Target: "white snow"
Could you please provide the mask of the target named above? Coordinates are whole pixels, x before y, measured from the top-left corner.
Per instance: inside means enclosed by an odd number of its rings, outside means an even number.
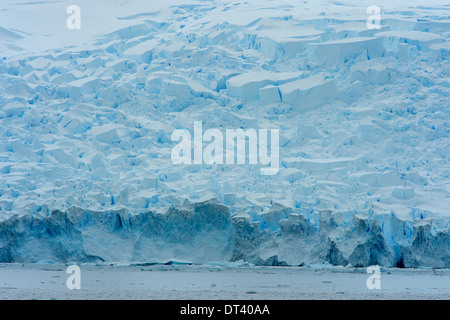
[[[288,83],[294,80],[298,79],[302,76],[302,72],[272,73],[264,70],[259,72],[248,72],[233,77],[227,80],[227,84],[228,94],[231,96],[246,99],[260,99],[265,102],[264,97],[260,98],[258,94],[260,89],[269,85]]]

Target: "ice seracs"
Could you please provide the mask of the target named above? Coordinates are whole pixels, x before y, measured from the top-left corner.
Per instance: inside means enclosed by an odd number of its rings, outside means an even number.
[[[381,12],[380,29],[367,28],[367,9],[373,2],[290,1],[283,4],[250,0],[240,4],[223,1],[194,3],[190,0],[124,5],[95,6],[89,0],[77,0],[82,12],[82,30],[70,30],[65,27],[66,8],[45,2],[16,4],[14,0],[3,0],[0,10],[0,261],[164,261],[174,258],[200,263],[215,261],[238,261],[266,265],[303,265],[327,262],[332,265],[365,266],[369,264],[412,267],[447,267],[449,262],[448,125],[449,114],[448,69],[448,26],[445,1],[436,0],[427,7],[405,1],[379,1]],[[232,161],[227,161],[227,128],[235,137]],[[185,129],[191,137],[184,142],[171,139],[174,132]],[[179,148],[178,159],[186,164],[172,163],[172,149]],[[194,121],[203,123],[200,135],[194,134]],[[267,144],[261,141],[263,130],[267,130]]]

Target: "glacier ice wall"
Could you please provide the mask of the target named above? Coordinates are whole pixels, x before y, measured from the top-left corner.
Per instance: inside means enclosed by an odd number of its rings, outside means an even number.
[[[130,214],[124,210],[103,212],[99,211],[88,211],[73,207],[66,211],[54,210],[49,216],[32,215],[15,216],[0,222],[0,262],[37,262],[43,260],[63,262],[73,261],[88,262],[118,262],[153,263],[166,261],[175,258],[196,263],[243,260],[259,265],[307,265],[327,262],[333,265],[363,267],[376,264],[393,267],[450,267],[450,256],[448,231],[433,232],[433,222],[429,220],[418,220],[411,223],[397,218],[393,215],[354,215],[346,222],[341,215],[326,211],[319,212],[318,224],[311,223],[305,216],[293,213],[291,209],[276,207],[256,221],[244,216],[232,216],[228,207],[211,200],[203,203],[186,204],[180,208],[170,208],[165,214],[150,211],[138,214]]]
[[[200,3],[187,0],[136,5],[115,2],[105,11],[86,0],[78,0],[84,11],[82,33],[64,27],[65,9],[59,2],[13,5],[13,0],[4,0],[0,12],[0,185],[1,261],[75,260],[140,261],[181,258],[198,262],[243,259],[259,264],[305,264],[328,261],[332,264],[351,265],[448,266],[450,212],[449,179],[450,142],[449,137],[449,24],[446,4],[435,0],[424,6],[406,1],[378,1],[382,9],[381,29],[368,29],[366,23],[368,1],[340,1],[339,5],[324,1],[305,2],[283,1],[277,5],[262,1],[205,1]],[[204,130],[211,128],[280,129],[280,170],[275,176],[261,176],[259,165],[172,165],[170,133],[181,127],[192,131],[194,121],[202,121]],[[205,205],[209,199],[217,199],[217,203]]]

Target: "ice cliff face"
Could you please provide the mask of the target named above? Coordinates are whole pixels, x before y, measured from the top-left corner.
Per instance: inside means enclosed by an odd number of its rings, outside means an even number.
[[[446,231],[433,232],[433,221],[418,220],[411,223],[398,219],[394,215],[374,216],[353,215],[348,222],[339,215],[326,210],[319,213],[317,225],[302,216],[294,213],[291,209],[279,208],[262,216],[260,221],[254,221],[249,217],[236,216],[232,217],[228,208],[211,200],[204,203],[186,204],[181,208],[172,208],[164,213],[148,212],[132,215],[123,210],[106,212],[88,211],[73,207],[64,212],[56,210],[47,216],[26,215],[13,217],[0,222],[0,262],[37,262],[43,260],[63,262],[73,261],[88,262],[129,262],[142,263],[163,262],[175,257],[195,263],[244,260],[259,265],[304,265],[328,262],[333,265],[363,267],[375,264],[394,267],[450,267],[450,240]]]
[[[60,2],[15,5],[13,0],[4,0],[0,12],[0,261],[78,260],[85,261],[148,261],[178,258],[198,262],[242,259],[259,264],[284,264],[294,265],[327,262],[340,265],[448,266],[450,213],[449,180],[449,28],[447,7],[438,1],[423,6],[405,1],[378,1],[382,11],[380,29],[369,29],[366,24],[369,1],[333,3],[326,1],[247,1],[243,4],[231,1],[197,2],[179,0],[168,3],[143,3],[138,6],[118,1],[106,8],[81,0],[82,30],[69,30],[65,27],[66,7]],[[194,121],[203,122],[203,129],[280,129],[280,170],[273,176],[260,175],[261,165],[180,165],[171,163],[172,132],[177,129],[193,130]]]

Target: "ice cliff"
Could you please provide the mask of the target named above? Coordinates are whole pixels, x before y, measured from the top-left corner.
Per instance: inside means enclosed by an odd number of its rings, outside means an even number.
[[[132,215],[124,210],[104,212],[88,211],[73,207],[66,211],[54,210],[47,216],[24,215],[20,217],[16,216],[0,222],[0,262],[38,262],[44,260],[54,261],[155,263],[169,260],[174,257],[195,263],[242,260],[259,265],[291,265],[300,266],[327,262],[333,265],[361,267],[375,264],[393,267],[450,267],[450,239],[447,232],[435,230],[431,220],[404,221],[392,215],[353,215],[347,219],[338,213],[334,214],[330,211],[320,211],[316,217],[316,223],[311,222],[311,218],[293,213],[292,209],[276,207],[271,211],[261,216],[259,221],[253,221],[250,216],[231,216],[230,209],[211,200],[206,202],[192,204],[186,203],[180,208],[170,208],[165,214],[151,211]]]

